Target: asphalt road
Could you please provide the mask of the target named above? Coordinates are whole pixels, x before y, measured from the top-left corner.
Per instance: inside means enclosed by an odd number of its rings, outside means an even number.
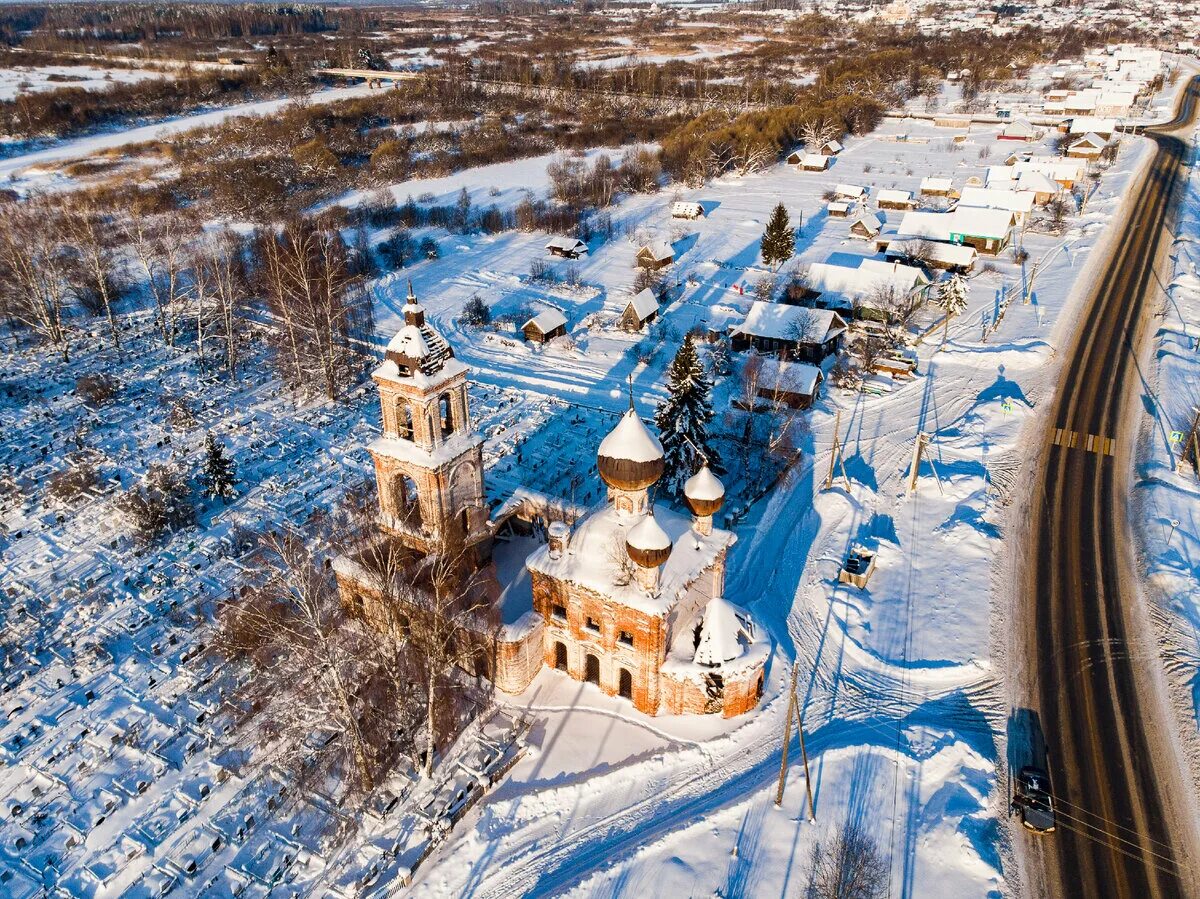
[[[1059,813],[1059,831],[1046,837],[1021,834],[1039,876],[1029,878],[1031,891],[1057,897],[1200,897],[1194,821],[1188,821],[1192,784],[1172,748],[1170,715],[1153,673],[1160,664],[1147,618],[1139,602],[1127,505],[1131,484],[1133,446],[1142,409],[1140,358],[1163,285],[1155,270],[1170,236],[1165,228],[1182,193],[1187,146],[1184,126],[1194,121],[1200,94],[1199,77],[1186,88],[1172,122],[1145,132],[1158,146],[1143,178],[1134,185],[1128,217],[1081,317],[1074,346],[1069,348],[1045,436],[1046,446],[1030,505],[1024,627],[1031,706],[1020,727],[1040,727]]]

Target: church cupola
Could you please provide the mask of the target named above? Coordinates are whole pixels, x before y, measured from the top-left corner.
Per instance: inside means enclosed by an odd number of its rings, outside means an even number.
[[[672,550],[672,543],[669,536],[658,523],[651,511],[636,525],[629,530],[626,539],[627,554],[637,567],[636,576],[640,585],[651,593],[657,592],[660,568],[670,557]]]
[[[424,308],[418,303],[413,290],[411,280],[409,280],[408,285],[409,290],[405,306],[403,308],[403,312],[406,325],[419,328],[425,324]]]
[[[598,452],[597,465],[601,477],[609,488],[609,499],[620,513],[644,514],[648,509],[647,489],[659,480],[664,470],[664,452],[660,442],[641,420],[632,406],[622,417],[615,428],[601,442]]]
[[[684,495],[686,502],[693,515],[693,527],[697,534],[708,537],[712,532],[712,517],[722,506],[725,493],[724,486],[705,463],[699,471],[685,482]]]
[[[420,374],[434,376],[454,354],[450,345],[442,335],[426,322],[424,307],[419,304],[412,290],[410,281],[408,297],[403,309],[405,323],[388,344],[384,359],[395,364],[397,377],[406,378]]]

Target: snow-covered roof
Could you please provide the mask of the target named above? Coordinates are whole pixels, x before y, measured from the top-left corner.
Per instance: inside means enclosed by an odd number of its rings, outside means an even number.
[[[839,183],[834,186],[834,192],[837,196],[855,199],[863,197],[868,192],[863,186]]]
[[[974,247],[966,244],[960,245],[935,241],[930,241],[927,248],[929,262],[958,267],[969,267],[974,261],[978,254]],[[895,257],[905,256],[907,249],[904,241],[894,241],[889,246],[884,255]]]
[[[952,179],[947,177],[931,176],[927,176],[921,181],[920,188],[923,191],[928,191],[947,192],[952,189]]]
[[[1002,130],[1002,134],[1006,136],[1013,136],[1030,137],[1036,134],[1038,130],[1027,120],[1023,119],[1019,119],[1008,123]]]
[[[876,213],[862,213],[855,218],[851,223],[852,228],[856,225],[860,225],[873,235],[879,233],[883,226],[883,221]]]
[[[673,249],[669,243],[663,240],[655,240],[641,248],[638,253],[639,256],[646,254],[655,261],[664,261],[672,259],[674,255]]]
[[[1117,122],[1115,118],[1105,118],[1089,116],[1077,116],[1072,119],[1069,128],[1070,135],[1085,134],[1089,132],[1106,135],[1111,135],[1116,129]]]
[[[827,149],[834,153],[840,153],[843,149],[843,145],[837,140],[829,140],[823,145],[821,149]]]
[[[808,341],[826,342],[846,330],[845,322],[833,311],[759,301],[754,301],[743,322],[734,329],[732,333],[790,341],[798,340],[802,335]]]
[[[461,431],[449,436],[432,449],[427,450],[412,441],[385,436],[377,437],[368,444],[368,451],[373,455],[379,455],[427,468],[434,468],[450,462],[468,450],[483,443],[483,436],[465,431]]]
[[[397,352],[414,359],[423,359],[429,355],[430,349],[419,327],[414,325],[405,325],[392,337],[387,346],[387,351]]]
[[[546,243],[546,249],[556,249],[581,253],[588,253],[587,245],[580,239],[564,236],[556,236]]]
[[[708,666],[718,666],[741,657],[754,638],[754,629],[750,618],[741,614],[733,605],[720,596],[714,596],[707,604],[704,611],[699,641],[693,659],[695,663]]]
[[[827,167],[829,163],[830,157],[819,154],[806,153],[801,156],[799,161],[800,167],[823,169]]]
[[[760,389],[812,397],[823,377],[819,367],[806,363],[794,361],[784,361],[766,357],[762,361],[759,377]]]
[[[1070,144],[1071,149],[1083,146],[1097,149],[1101,149],[1106,146],[1107,140],[1094,132],[1090,132]]]
[[[883,189],[877,192],[876,199],[876,203],[907,203],[912,201],[912,195],[911,191],[895,189]]]
[[[690,519],[661,504],[654,506],[655,521],[672,543],[672,552],[660,570],[658,595],[652,595],[627,574],[623,552],[616,551],[625,545],[630,531],[644,519],[617,512],[613,506],[606,504],[578,522],[567,548],[558,559],[551,559],[548,546],[543,546],[530,555],[526,563],[529,569],[558,580],[575,584],[600,594],[619,604],[655,616],[664,616],[688,588],[737,538],[731,532],[715,527],[709,535],[698,535],[692,528]]]
[[[703,215],[703,208],[701,204],[697,202],[685,201],[675,201],[672,205],[672,215],[682,216]]]
[[[963,189],[958,207],[973,207],[1005,210],[1016,213],[1027,214],[1032,210],[1035,198],[1034,191],[1016,189],[1011,190],[992,188],[968,187]]]
[[[807,278],[811,289],[824,293],[834,293],[853,298],[861,298],[880,288],[893,288],[905,292],[929,283],[929,279],[920,268],[899,263],[863,258],[857,267],[826,263],[815,263],[809,266]]]
[[[664,454],[660,441],[648,428],[632,407],[625,412],[616,426],[602,441],[598,450],[598,456],[635,462],[647,462],[663,458]]]
[[[565,315],[558,309],[548,309],[530,319],[522,325],[522,330],[532,325],[543,334],[548,334],[557,328],[565,326],[567,322]]]
[[[639,321],[643,321],[650,315],[658,311],[659,306],[658,301],[650,288],[645,288],[628,300],[626,308],[632,308]]]
[[[1010,168],[1014,177],[1019,177],[1026,172],[1039,172],[1056,181],[1062,180],[1081,181],[1086,173],[1086,162],[1078,159],[1069,159],[1061,157],[1037,156],[1032,156],[1027,159],[1015,163]]]
[[[999,239],[1006,237],[1011,227],[1013,212],[1006,210],[960,206],[950,213],[927,212],[909,212],[904,215],[896,234],[901,238],[926,238],[932,240],[953,241],[956,236]]]

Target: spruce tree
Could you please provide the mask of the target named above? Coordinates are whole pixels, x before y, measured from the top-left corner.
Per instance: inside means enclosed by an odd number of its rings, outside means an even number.
[[[787,210],[780,202],[774,209],[766,227],[761,244],[761,254],[764,261],[774,270],[793,256],[795,249],[795,234],[791,226]]]
[[[707,427],[714,415],[710,396],[711,384],[689,333],[685,339],[667,370],[668,396],[658,407],[655,419],[664,451],[665,472],[661,482],[668,493],[677,499],[682,498],[684,484],[701,466],[706,457],[711,468],[718,469],[719,463],[715,450],[711,447]]]
[[[946,313],[944,321],[943,344],[948,337],[948,329],[950,320],[966,310],[968,299],[968,285],[962,275],[955,273],[941,283],[937,297],[935,301]]]
[[[205,460],[200,479],[205,496],[227,502],[237,496],[234,487],[236,480],[235,463],[226,454],[222,445],[216,441],[212,434],[207,433],[205,443]]]

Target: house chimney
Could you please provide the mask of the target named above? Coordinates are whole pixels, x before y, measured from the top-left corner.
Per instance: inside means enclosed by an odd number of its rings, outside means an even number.
[[[548,525],[548,543],[550,559],[558,560],[569,547],[570,527],[565,521],[554,521]]]

